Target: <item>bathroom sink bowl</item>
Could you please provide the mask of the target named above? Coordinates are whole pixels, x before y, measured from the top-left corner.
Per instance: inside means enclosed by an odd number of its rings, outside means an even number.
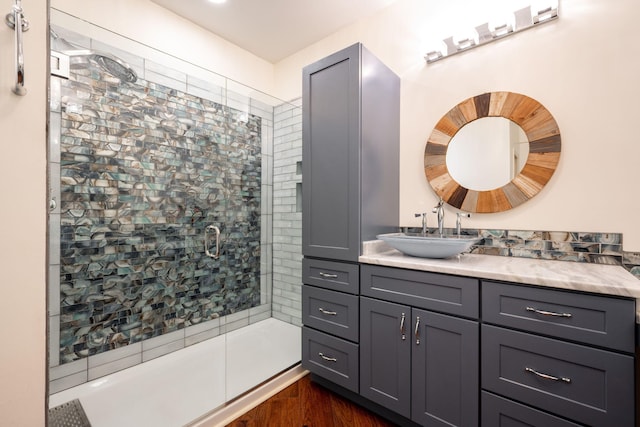
[[[460,254],[469,250],[471,246],[479,242],[482,238],[478,237],[460,236],[424,236],[420,234],[395,233],[383,234],[375,236],[395,249],[407,255],[426,258],[445,258]]]

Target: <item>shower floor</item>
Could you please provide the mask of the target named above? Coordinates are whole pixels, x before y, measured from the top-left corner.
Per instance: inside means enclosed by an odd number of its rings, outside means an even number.
[[[136,366],[50,396],[49,407],[52,408],[75,399],[79,399],[90,422],[93,427],[119,427],[127,425],[163,427],[181,426],[218,407],[300,361],[301,340],[299,327],[271,318]]]

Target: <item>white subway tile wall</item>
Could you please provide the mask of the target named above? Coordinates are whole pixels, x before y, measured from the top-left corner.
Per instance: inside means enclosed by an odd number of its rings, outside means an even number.
[[[288,105],[281,105],[274,109],[274,139],[273,200],[273,295],[272,314],[274,318],[299,326],[302,324],[301,318],[302,250],[302,217],[297,208],[297,197],[302,196],[296,192],[296,185],[303,181],[298,164],[302,159],[302,122],[301,99],[297,98]]]

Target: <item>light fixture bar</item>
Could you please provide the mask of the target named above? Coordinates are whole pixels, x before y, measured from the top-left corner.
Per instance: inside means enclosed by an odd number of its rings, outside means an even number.
[[[557,8],[549,7],[548,8],[538,11],[536,15],[534,16],[533,17],[533,24],[537,24],[551,20],[555,18],[557,18]]]
[[[530,5],[514,12],[515,22],[515,27],[510,24],[506,24],[498,26],[491,30],[488,23],[482,24],[474,28],[479,38],[475,39],[470,37],[464,40],[454,41],[452,36],[442,40],[447,47],[446,51],[434,50],[427,53],[424,57],[425,61],[430,64],[443,59],[472,49],[512,35],[531,28],[553,21],[558,18],[558,8],[551,6],[541,10],[536,11],[532,13]]]

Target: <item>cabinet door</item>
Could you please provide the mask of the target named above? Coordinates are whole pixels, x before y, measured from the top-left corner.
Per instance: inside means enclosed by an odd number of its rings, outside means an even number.
[[[303,255],[357,262],[360,251],[360,61],[360,45],[356,44],[303,68],[303,222]]]
[[[412,313],[413,320],[411,337],[412,345],[412,420],[424,426],[477,426],[479,413],[478,393],[479,385],[479,326],[478,322],[416,309]]]
[[[360,394],[366,398],[408,418],[410,417],[411,369],[411,309],[407,306],[361,297],[360,302],[361,324],[360,349]]]

